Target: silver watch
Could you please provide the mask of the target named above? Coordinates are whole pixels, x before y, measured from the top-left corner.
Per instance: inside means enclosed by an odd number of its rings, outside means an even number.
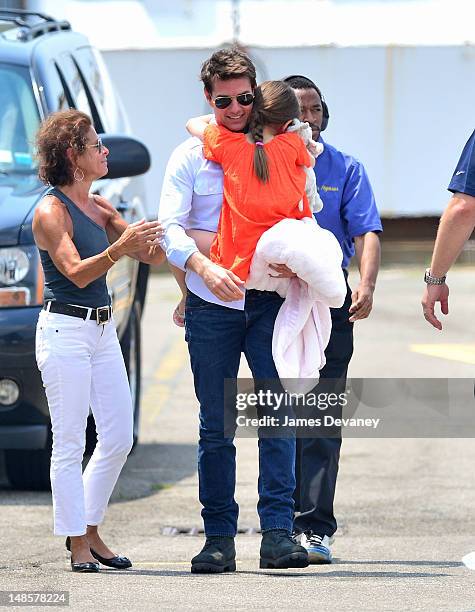
[[[439,277],[432,276],[429,268],[425,270],[424,278],[424,282],[429,285],[441,285],[445,283],[446,279],[446,275]]]

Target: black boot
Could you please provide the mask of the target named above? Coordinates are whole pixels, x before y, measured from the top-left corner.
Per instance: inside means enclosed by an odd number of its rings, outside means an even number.
[[[303,568],[308,566],[308,554],[305,548],[297,544],[286,530],[280,529],[276,529],[267,531],[263,533],[260,551],[260,569],[269,569]]]
[[[191,562],[191,573],[211,573],[230,572],[236,570],[234,537],[208,536],[204,546],[200,553],[193,558]]]

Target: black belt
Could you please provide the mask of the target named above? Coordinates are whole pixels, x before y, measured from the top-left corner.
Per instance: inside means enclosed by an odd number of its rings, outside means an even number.
[[[108,322],[112,316],[112,309],[110,306],[106,306],[97,308],[91,308],[71,305],[54,301],[45,302],[44,310],[55,313],[81,318],[85,321],[88,317],[89,312],[91,312],[89,319],[95,321],[99,324],[104,324]]]

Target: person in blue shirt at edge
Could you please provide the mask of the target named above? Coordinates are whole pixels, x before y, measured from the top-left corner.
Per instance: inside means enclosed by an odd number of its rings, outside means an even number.
[[[465,145],[448,187],[453,194],[441,218],[438,229],[430,268],[426,270],[424,277],[426,285],[422,300],[423,314],[427,322],[437,329],[442,331],[442,324],[435,314],[435,304],[439,301],[442,314],[447,315],[449,311],[448,306],[449,289],[445,281],[447,273],[461,252],[464,245],[470,237],[475,227],[475,130]]]
[[[372,189],[364,167],[359,161],[323,141],[320,134],[327,128],[329,117],[328,107],[318,87],[307,77],[300,75],[292,75],[283,79],[293,88],[300,102],[301,113],[300,120],[308,122],[312,129],[313,139],[324,143],[324,150],[315,165],[317,188],[324,205],[322,210],[314,215],[320,226],[332,232],[338,240],[343,252],[342,266],[346,277],[350,259],[356,254],[360,275],[360,282],[353,292],[349,286],[344,305],[338,309],[331,309],[332,329],[330,340],[325,352],[326,364],[320,373],[320,391],[326,380],[325,391],[345,391],[348,366],[353,352],[353,322],[369,317],[372,309],[374,292],[380,261],[380,244],[378,235],[382,228]],[[294,533],[308,550],[310,563],[332,563],[331,547],[332,537],[337,528],[333,507],[341,443],[341,435],[339,431],[335,437],[321,438],[297,438],[295,498],[297,514],[294,521]]]

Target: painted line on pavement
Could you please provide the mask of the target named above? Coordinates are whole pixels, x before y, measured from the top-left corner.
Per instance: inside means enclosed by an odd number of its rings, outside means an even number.
[[[414,344],[410,345],[410,351],[430,356],[447,360],[460,362],[471,365],[475,365],[475,344],[457,344]]]
[[[182,336],[172,342],[162,357],[158,366],[153,376],[152,382],[148,385],[141,402],[142,420],[144,426],[154,424],[162,408],[169,402],[171,395],[175,388],[176,378],[188,364],[188,354],[187,345]]]

